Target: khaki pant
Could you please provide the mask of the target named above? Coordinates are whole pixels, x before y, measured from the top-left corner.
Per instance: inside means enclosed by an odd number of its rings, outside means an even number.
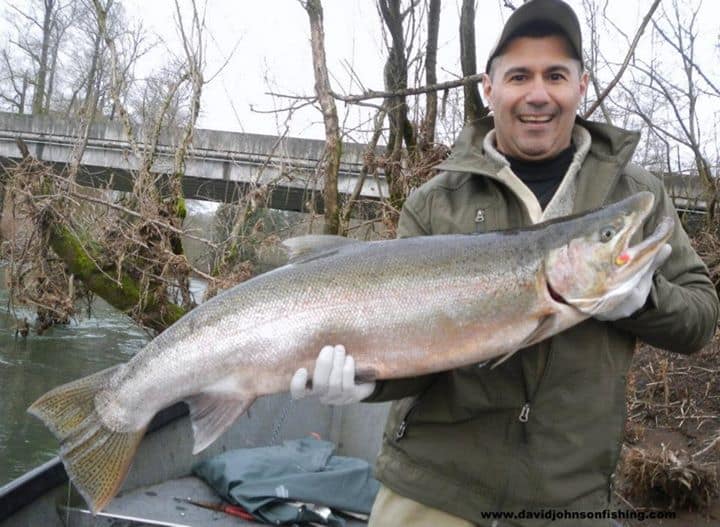
[[[372,509],[368,527],[473,527],[472,523],[434,508],[428,507],[410,499],[401,496],[386,487],[381,485]]]

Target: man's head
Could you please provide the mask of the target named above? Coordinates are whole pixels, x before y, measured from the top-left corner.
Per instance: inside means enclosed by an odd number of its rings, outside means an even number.
[[[551,159],[569,146],[577,107],[587,87],[588,77],[583,70],[581,59],[581,38],[578,20],[571,8],[560,0],[532,0],[516,10],[506,23],[497,45],[489,56],[483,81],[483,91],[494,113],[497,149],[506,155],[527,160]]]

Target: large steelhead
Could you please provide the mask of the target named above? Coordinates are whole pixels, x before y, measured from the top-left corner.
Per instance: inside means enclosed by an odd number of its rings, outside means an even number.
[[[476,235],[443,235],[374,242],[359,242],[337,237],[311,236],[288,240],[289,264],[238,285],[193,310],[151,342],[129,362],[54,389],[37,400],[28,411],[42,419],[60,440],[60,454],[70,477],[94,512],[103,508],[119,489],[148,423],[159,410],[183,399],[189,405],[197,453],[209,445],[260,396],[287,390],[293,373],[300,367],[311,369],[322,346],[341,342],[356,360],[359,379],[390,379],[440,371],[504,356],[551,336],[611,306],[634,285],[672,232],[673,220],[666,217],[649,237],[630,248],[630,241],[653,207],[653,196],[646,191],[591,213],[520,230]]]

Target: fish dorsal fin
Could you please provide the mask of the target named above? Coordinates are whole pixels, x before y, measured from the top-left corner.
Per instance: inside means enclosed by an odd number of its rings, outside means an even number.
[[[211,444],[241,415],[251,406],[255,399],[254,397],[244,399],[240,399],[237,394],[218,392],[204,392],[184,399],[189,407],[194,439],[193,455],[199,453]]]
[[[341,236],[331,235],[305,235],[287,239],[282,242],[288,253],[288,262],[293,264],[306,262],[326,255],[333,254],[341,247],[362,243],[363,242]]]

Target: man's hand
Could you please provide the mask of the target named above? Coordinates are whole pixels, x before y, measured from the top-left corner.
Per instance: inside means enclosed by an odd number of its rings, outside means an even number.
[[[672,249],[669,244],[665,244],[658,252],[650,265],[643,275],[634,289],[626,294],[624,298],[620,299],[613,308],[607,311],[595,314],[595,318],[604,321],[612,321],[628,317],[643,307],[646,303],[653,284],[652,280],[654,273],[665,261],[670,255]]]
[[[326,404],[341,405],[358,402],[367,397],[372,393],[375,387],[375,382],[355,384],[355,366],[354,359],[346,353],[343,345],[323,347],[316,361],[312,381],[312,389],[308,390],[306,386],[308,378],[308,371],[304,368],[297,370],[290,383],[290,392],[293,399],[298,399],[311,395],[317,395],[320,401]]]

